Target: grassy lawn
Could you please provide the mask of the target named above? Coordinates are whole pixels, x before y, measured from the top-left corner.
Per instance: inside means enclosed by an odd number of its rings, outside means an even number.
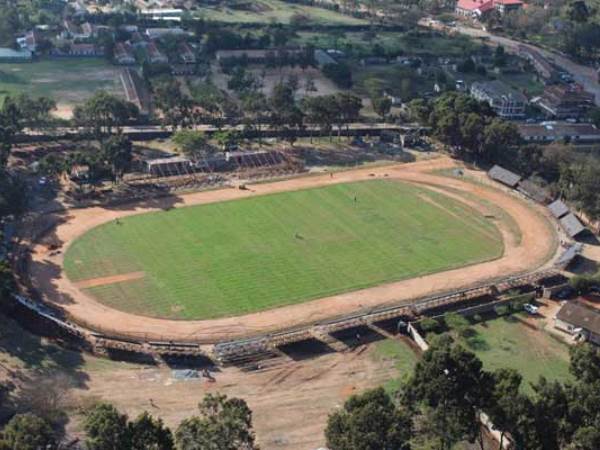
[[[374,343],[374,351],[372,355],[376,361],[392,361],[395,367],[398,371],[398,376],[386,382],[384,386],[388,392],[392,392],[398,389],[400,383],[411,375],[417,360],[417,356],[407,344],[398,340],[387,339]]]
[[[101,302],[116,308],[144,315],[189,319],[211,318],[257,311],[384,283],[450,269],[500,257],[504,249],[500,233],[488,220],[463,204],[427,189],[389,180],[366,181],[270,195],[133,216],[121,220],[121,225],[111,222],[91,230],[70,246],[65,257],[65,268],[69,277],[75,281],[143,271],[143,278],[88,288]]]
[[[365,20],[346,15],[327,9],[298,4],[287,3],[279,0],[260,0],[252,3],[253,7],[251,8],[238,9],[234,7],[221,5],[215,6],[199,6],[196,12],[197,16],[203,17],[207,20],[235,23],[268,23],[273,22],[286,24],[290,22],[290,18],[295,15],[302,15],[308,18],[311,22],[321,24],[339,24],[352,25],[367,24]]]
[[[84,101],[97,91],[103,89],[118,95],[124,95],[119,76],[119,69],[100,58],[65,58],[39,61],[31,63],[0,63],[0,101],[7,95],[24,92],[34,96],[48,96],[54,98],[57,103],[65,105],[75,105]]]
[[[421,96],[426,92],[433,92],[434,80],[429,80],[422,76],[418,75],[415,69],[409,67],[398,65],[379,65],[377,66],[357,67],[353,72],[353,78],[354,82],[353,91],[360,96],[369,97],[370,86],[377,86],[376,91],[383,90],[391,94],[401,97],[404,102]]]
[[[546,332],[529,328],[514,317],[508,316],[486,321],[472,326],[477,334],[465,340],[461,338],[461,342],[481,359],[486,370],[494,370],[500,368],[514,368],[523,376],[523,388],[527,393],[531,391],[530,383],[536,382],[541,375],[550,380],[565,381],[570,380],[568,346],[554,338]]]

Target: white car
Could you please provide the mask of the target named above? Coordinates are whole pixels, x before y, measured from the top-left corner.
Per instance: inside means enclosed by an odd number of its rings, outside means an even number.
[[[532,315],[534,315],[538,313],[539,307],[536,306],[528,303],[524,305],[523,308],[526,312]]]

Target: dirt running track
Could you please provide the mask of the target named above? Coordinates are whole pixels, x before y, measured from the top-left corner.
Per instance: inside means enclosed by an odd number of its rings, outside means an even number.
[[[95,329],[151,339],[193,340],[208,343],[279,330],[393,302],[408,301],[413,298],[466,287],[490,279],[529,271],[542,266],[552,257],[556,249],[556,235],[553,227],[541,208],[537,208],[513,195],[493,187],[435,174],[434,170],[453,167],[456,163],[447,157],[415,163],[355,170],[328,175],[310,176],[265,184],[251,185],[250,190],[226,189],[181,195],[174,206],[179,207],[228,200],[277,192],[383,177],[421,184],[473,205],[474,196],[486,201],[505,211],[519,227],[521,236],[520,243],[503,220],[496,221],[505,241],[505,254],[497,260],[411,279],[242,316],[210,320],[183,321],[144,317],[122,312],[103,305],[81,290],[67,278],[61,269],[66,248],[76,238],[95,226],[122,217],[173,206],[173,197],[154,201],[151,207],[135,205],[110,209],[102,207],[69,210],[65,215],[66,219],[52,231],[62,244],[61,252],[51,251],[43,242],[32,246],[30,272],[32,284],[46,301],[60,306],[72,319]],[[485,207],[475,202],[482,214],[486,214]]]

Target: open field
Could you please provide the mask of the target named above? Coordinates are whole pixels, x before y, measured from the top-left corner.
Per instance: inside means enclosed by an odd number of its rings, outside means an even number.
[[[71,245],[65,257],[65,269],[70,279],[107,306],[142,315],[186,319],[204,319],[249,313],[385,283],[451,269],[501,257],[503,250],[502,238],[494,225],[468,206],[422,187],[386,180],[373,180],[270,195],[248,199],[134,216],[94,228]]]
[[[234,3],[229,6],[222,5],[214,6],[203,6],[196,8],[196,15],[207,20],[235,23],[268,23],[272,22],[285,24],[290,23],[290,19],[296,15],[301,15],[307,18],[310,23],[321,24],[355,25],[366,24],[365,20],[346,15],[327,9],[298,4],[294,4],[276,0],[261,0],[255,2],[245,3],[239,9],[231,6],[236,4]]]
[[[460,341],[468,349],[472,351],[482,360],[485,370],[495,370],[501,368],[511,368],[517,370],[523,377],[523,390],[530,392],[531,388],[530,383],[536,383],[541,375],[549,379],[564,382],[570,380],[571,376],[569,372],[569,354],[568,345],[556,338],[546,331],[535,329],[513,316],[507,316],[484,321],[473,325],[474,335],[466,339],[460,337]]]
[[[27,93],[33,96],[49,96],[58,103],[59,115],[68,116],[73,107],[89,98],[98,90],[105,90],[119,96],[124,96],[119,76],[119,69],[109,64],[106,60],[99,58],[63,58],[38,61],[31,63],[0,63],[0,101],[7,95],[22,93]]]

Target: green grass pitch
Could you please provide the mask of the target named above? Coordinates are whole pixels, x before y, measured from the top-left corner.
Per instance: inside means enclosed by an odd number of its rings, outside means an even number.
[[[71,280],[76,281],[140,271],[144,272],[143,278],[86,289],[99,301],[117,309],[150,316],[183,319],[204,319],[249,313],[467,265],[500,257],[503,251],[502,237],[496,227],[475,211],[459,202],[424,188],[390,180],[370,180],[177,209],[133,216],[92,229],[71,244],[65,256],[65,269]]]

